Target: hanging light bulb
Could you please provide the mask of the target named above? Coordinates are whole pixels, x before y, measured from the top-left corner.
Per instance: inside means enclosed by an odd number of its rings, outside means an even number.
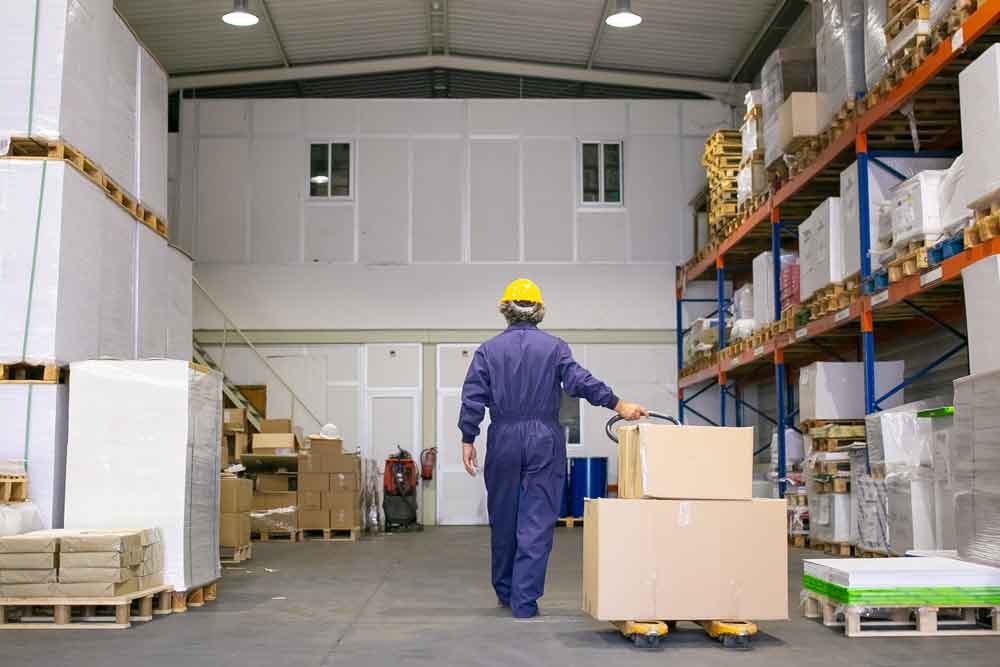
[[[255,25],[259,22],[259,18],[249,10],[248,4],[249,0],[233,0],[233,10],[223,15],[222,20],[227,24],[239,27],[247,27]]]
[[[610,26],[620,28],[627,28],[639,25],[642,21],[642,17],[632,12],[630,0],[615,0],[615,12],[609,15],[604,21]]]

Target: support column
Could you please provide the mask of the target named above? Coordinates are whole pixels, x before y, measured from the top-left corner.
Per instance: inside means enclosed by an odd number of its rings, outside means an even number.
[[[683,390],[680,386],[680,372],[683,367],[684,330],[682,289],[679,286],[675,291],[676,308],[675,313],[676,345],[676,353],[677,373],[676,377],[677,387],[678,404],[677,409],[678,420],[682,425],[684,422],[684,409]]]
[[[786,487],[786,460],[785,437],[786,420],[785,393],[786,382],[783,350],[777,348],[774,353],[775,371],[776,403],[778,460],[778,481],[779,497],[784,498]]]
[[[774,321],[777,322],[781,320],[781,250],[780,233],[781,229],[780,216],[780,211],[778,207],[773,207],[770,214],[771,228],[771,244],[773,275]]]
[[[724,371],[720,371],[718,375],[718,381],[720,401],[720,416],[719,425],[725,427],[727,424],[726,414],[727,410],[727,394],[726,375]]]

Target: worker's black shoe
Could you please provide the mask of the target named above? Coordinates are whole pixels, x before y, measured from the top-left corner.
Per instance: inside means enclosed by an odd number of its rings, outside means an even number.
[[[509,601],[505,601],[499,598],[498,597],[497,602],[498,606],[504,608],[508,608],[511,606],[510,605]]]

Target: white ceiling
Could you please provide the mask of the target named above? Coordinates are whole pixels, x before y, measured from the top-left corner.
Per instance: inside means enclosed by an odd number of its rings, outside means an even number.
[[[435,53],[683,76],[727,80],[779,0],[633,0],[632,7],[644,19],[641,25],[628,29],[607,28],[602,21],[607,9],[607,0],[250,0],[251,7],[263,20],[253,28],[233,28],[219,19],[232,5],[231,0],[114,0],[117,8],[172,75],[312,64]]]

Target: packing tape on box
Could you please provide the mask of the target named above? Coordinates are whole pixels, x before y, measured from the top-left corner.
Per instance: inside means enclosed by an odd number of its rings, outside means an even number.
[[[678,526],[683,527],[689,526],[691,521],[691,513],[690,502],[680,502],[678,508],[678,517],[677,522]]]

